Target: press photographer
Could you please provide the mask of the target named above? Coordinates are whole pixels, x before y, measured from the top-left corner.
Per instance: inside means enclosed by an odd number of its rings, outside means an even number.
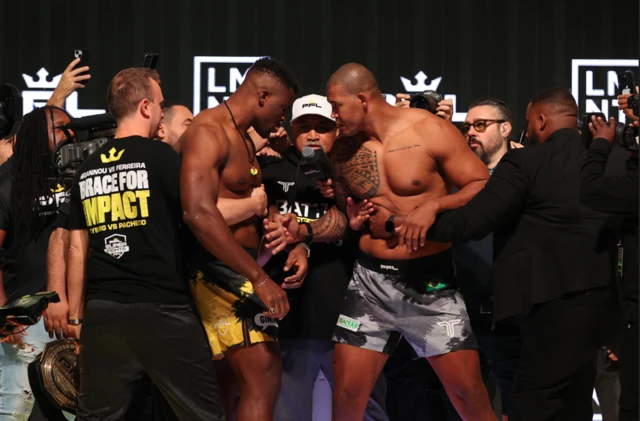
[[[616,138],[616,121],[611,117],[608,123],[600,117],[593,116],[588,128],[594,138],[591,144],[581,171],[580,202],[594,210],[623,217],[623,222],[620,242],[618,246],[618,273],[623,297],[623,320],[621,344],[619,355],[619,377],[621,387],[619,421],[638,420],[638,398],[639,392],[638,381],[638,289],[640,280],[638,270],[638,213],[639,209],[638,180],[638,152],[637,145],[629,145],[629,155],[626,174],[619,176],[605,176],[605,168]],[[632,123],[637,135],[638,121]]]
[[[400,108],[419,108],[424,109],[446,120],[451,121],[453,113],[453,99],[444,99],[441,94],[434,91],[426,91],[422,93],[412,94],[406,94],[400,93],[396,94],[396,106]]]

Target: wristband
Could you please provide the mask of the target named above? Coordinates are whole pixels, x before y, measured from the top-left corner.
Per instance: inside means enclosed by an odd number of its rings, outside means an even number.
[[[300,225],[303,225],[307,227],[307,229],[308,233],[306,237],[302,242],[308,246],[310,246],[313,240],[313,230],[310,223],[306,222],[304,222]]]
[[[395,231],[395,224],[394,226],[395,215],[391,215],[385,223],[385,231],[390,234],[393,234]]]
[[[83,323],[83,319],[75,318],[69,318],[67,322],[68,322],[69,325],[76,326],[80,325]]]

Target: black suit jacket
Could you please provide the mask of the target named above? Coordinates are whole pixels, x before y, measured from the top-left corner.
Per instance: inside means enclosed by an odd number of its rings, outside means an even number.
[[[486,185],[465,207],[439,215],[428,234],[430,240],[446,242],[463,242],[480,239],[494,231],[494,317],[495,321],[516,315],[526,315],[534,304],[547,302],[570,293],[610,285],[614,278],[615,236],[615,219],[589,209],[579,203],[580,170],[586,153],[579,133],[573,129],[562,129],[555,132],[544,144],[509,151],[499,163]]]

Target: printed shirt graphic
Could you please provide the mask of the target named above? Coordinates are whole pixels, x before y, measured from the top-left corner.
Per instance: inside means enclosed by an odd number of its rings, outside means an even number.
[[[312,243],[311,256],[309,260],[309,271],[302,287],[296,290],[287,290],[291,309],[287,316],[278,323],[280,328],[279,333],[280,338],[304,338],[322,340],[331,340],[339,314],[342,308],[346,290],[355,258],[355,243],[340,241],[330,243]],[[297,171],[298,158],[294,151],[290,151],[281,158],[271,157],[259,157],[263,175],[263,181],[270,204],[275,205],[281,213],[296,213],[299,222],[311,222],[321,218],[336,202],[332,200],[324,198],[317,188],[316,183]],[[282,282],[285,276],[282,270],[287,254],[282,252],[272,258],[266,269],[275,282]]]
[[[179,178],[180,158],[169,146],[161,142],[135,136],[109,141],[85,161],[78,172],[72,189],[70,211],[67,224],[70,229],[88,229],[91,251],[87,264],[87,297],[122,302],[148,302],[171,303],[186,301],[186,288],[179,249],[180,202],[179,193]]]
[[[14,182],[14,174],[12,170],[12,160],[10,159],[3,167],[4,171],[0,175],[0,229],[6,232],[3,248],[8,254],[6,258],[7,262],[2,272],[5,292],[9,301],[45,290],[46,286],[46,255],[50,236],[53,230],[58,208],[69,195],[69,190],[64,186],[56,183],[47,187],[48,191],[39,198],[34,205],[34,218],[32,225],[37,235],[28,242],[17,243],[10,197]]]

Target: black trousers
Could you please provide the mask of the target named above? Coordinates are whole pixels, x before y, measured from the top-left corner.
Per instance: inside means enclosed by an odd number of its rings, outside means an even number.
[[[619,402],[620,408],[619,417],[619,421],[638,421],[639,417],[639,351],[638,322],[630,322],[628,321],[623,323],[623,328],[619,358],[619,375],[621,390],[621,394]]]
[[[86,306],[80,342],[80,389],[78,395],[78,421],[114,421],[122,419],[145,372],[165,397],[180,420],[222,421],[224,417],[219,398],[211,351],[202,326],[191,305],[125,304],[91,299]]]
[[[502,404],[499,412],[507,416],[514,412],[511,394],[518,366],[521,349],[521,343],[520,328],[509,320],[493,325],[492,320],[494,316],[490,313],[483,313],[468,305],[468,311],[474,333],[478,339],[479,347],[479,353],[483,377],[486,386],[488,386],[487,378],[492,374],[498,387]],[[493,403],[493,395],[489,394]],[[483,367],[483,363],[489,367]]]
[[[511,396],[514,406],[515,413],[509,415],[510,421],[591,421],[593,416],[591,403],[596,371],[597,350],[606,344],[617,330],[615,326],[618,307],[613,293],[608,289],[597,289],[573,294],[536,306],[532,310],[523,320],[521,326],[522,347],[520,361]]]

